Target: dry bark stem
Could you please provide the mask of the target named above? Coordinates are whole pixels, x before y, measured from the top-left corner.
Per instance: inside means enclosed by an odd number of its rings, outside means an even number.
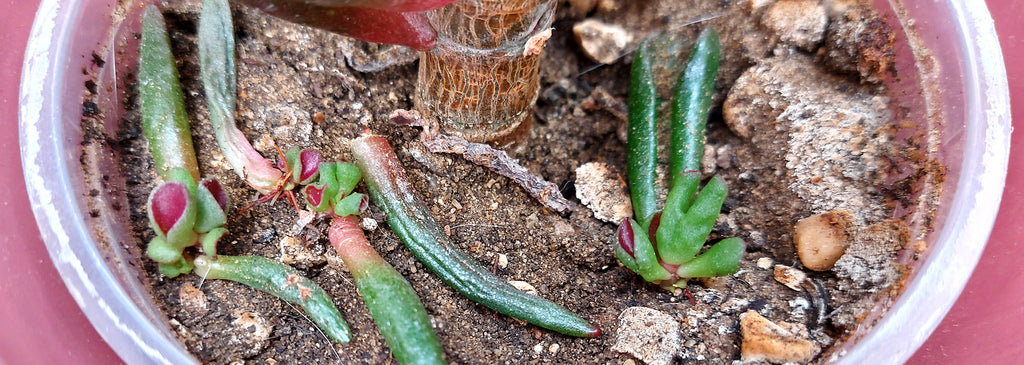
[[[397,109],[388,116],[392,122],[398,125],[418,126],[423,128],[420,138],[423,144],[433,153],[452,153],[461,155],[469,161],[482,166],[511,179],[526,190],[531,195],[545,206],[560,213],[565,213],[572,210],[576,204],[566,199],[561,193],[557,185],[531,173],[505,152],[494,148],[486,144],[470,142],[461,138],[440,133],[437,121],[432,118],[425,117],[417,111]]]

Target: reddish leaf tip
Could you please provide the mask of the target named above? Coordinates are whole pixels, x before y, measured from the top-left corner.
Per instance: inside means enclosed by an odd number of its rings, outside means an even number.
[[[300,159],[302,167],[302,171],[300,173],[300,181],[306,181],[312,178],[318,171],[320,162],[322,161],[322,156],[319,151],[312,149],[306,149],[300,153]]]
[[[653,246],[657,247],[657,237],[656,233],[660,225],[660,221],[662,216],[662,212],[656,212],[652,217],[648,230],[648,236]]]
[[[319,187],[312,185],[307,185],[304,189],[307,202],[310,206],[319,207],[321,203],[323,198],[323,193],[326,187]]]
[[[629,218],[624,218],[620,223],[617,236],[619,244],[625,252],[631,256],[634,256],[635,245],[633,228]]]
[[[180,221],[188,206],[189,202],[188,198],[190,194],[189,190],[183,183],[177,182],[167,182],[157,187],[153,193],[149,203],[153,218],[162,235],[166,235],[175,224]]]
[[[212,195],[215,199],[222,210],[226,210],[228,203],[228,196],[222,185],[215,179],[206,179],[201,181],[201,183]]]

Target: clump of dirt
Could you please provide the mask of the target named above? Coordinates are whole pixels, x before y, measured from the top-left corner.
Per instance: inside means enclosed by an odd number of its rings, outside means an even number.
[[[499,277],[531,284],[541,296],[562,304],[602,328],[607,335],[593,339],[570,338],[501,316],[456,294],[413,258],[385,223],[382,211],[372,207],[363,220],[371,244],[416,287],[451,363],[615,363],[634,360],[629,344],[616,344],[639,319],[621,315],[629,308],[666,323],[670,331],[651,363],[692,362],[730,363],[741,358],[740,315],[750,309],[825,350],[814,359],[821,363],[858,325],[858,318],[892,293],[903,272],[895,254],[907,245],[906,225],[892,218],[892,200],[914,200],[891,186],[916,185],[916,181],[886,182],[894,166],[910,163],[899,158],[920,147],[895,137],[898,127],[884,85],[876,82],[887,70],[885,42],[845,42],[859,35],[857,26],[883,20],[861,3],[833,9],[815,1],[795,1],[814,23],[825,13],[821,36],[808,35],[805,27],[781,27],[777,16],[763,17],[773,6],[790,0],[602,1],[586,10],[560,10],[541,62],[541,89],[534,126],[523,144],[509,152],[535,174],[561,185],[566,196],[575,200],[576,168],[590,162],[605,163],[611,171],[625,171],[623,129],[630,56],[599,67],[579,50],[570,30],[587,17],[622,26],[636,42],[657,29],[690,40],[704,27],[714,27],[722,34],[723,60],[708,132],[704,171],[724,178],[731,190],[710,238],[739,237],[749,244],[738,274],[693,282],[672,294],[646,282],[617,263],[613,253],[615,225],[600,220],[583,204],[563,216],[545,209],[511,181],[455,156],[432,154],[417,140],[417,129],[392,125],[385,116],[397,108],[411,109],[417,69],[400,49],[370,46],[333,34],[284,22],[247,7],[234,7],[238,60],[238,126],[265,156],[277,157],[275,147],[317,148],[329,159],[349,159],[348,141],[367,129],[388,137],[427,206],[460,248],[491,268]],[[154,263],[145,259],[145,271],[156,299],[181,342],[204,363],[234,363],[384,364],[393,360],[340,261],[332,253],[325,234],[329,221],[321,218],[299,226],[296,211],[283,200],[231,216],[221,253],[258,255],[290,262],[329,293],[354,332],[347,347],[330,343],[297,308],[239,284],[184,275],[170,280],[160,275]],[[237,209],[258,196],[233,173],[216,147],[199,78],[196,42],[199,0],[168,2],[163,9],[169,24],[203,175],[223,182]],[[774,263],[802,269],[793,245],[792,227],[799,219],[834,209],[853,211],[857,228],[846,255],[829,271],[810,271],[801,291],[775,281]],[[145,199],[157,180],[142,137],[133,93],[124,98],[123,128],[114,135],[89,139],[86,144],[111,142],[125,175],[132,236],[140,249],[153,237],[144,213]],[[879,58],[868,65],[851,56],[869,52]],[[102,135],[103,127],[85,128]],[[793,28],[802,34],[778,33]]]

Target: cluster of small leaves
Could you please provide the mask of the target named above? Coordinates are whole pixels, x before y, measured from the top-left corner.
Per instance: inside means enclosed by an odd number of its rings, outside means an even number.
[[[655,189],[657,158],[656,114],[657,106],[653,68],[656,46],[665,43],[656,35],[645,40],[638,49],[633,62],[630,88],[627,172],[636,220],[628,218],[621,221],[617,234],[616,256],[623,265],[642,276],[646,280],[666,287],[684,286],[688,278],[721,276],[736,273],[745,248],[744,242],[737,238],[726,238],[701,253],[727,195],[727,187],[722,179],[714,177],[700,190],[700,168],[705,140],[705,131],[720,60],[720,47],[718,34],[709,28],[701,33],[690,51],[690,59],[673,92],[669,157],[670,190],[662,211],[658,212]]]
[[[360,172],[357,166],[348,162],[328,162],[319,164],[318,181],[304,186],[303,191],[307,205],[313,210],[319,212],[330,212],[339,217],[358,214],[365,210],[369,203],[368,199],[364,194],[353,192],[354,188],[361,178]]]
[[[160,271],[169,278],[192,271],[192,264],[184,255],[184,250],[198,244],[206,254],[215,255],[217,243],[227,231],[224,227],[226,220],[225,210],[228,205],[228,196],[216,179],[204,179],[197,184],[186,171],[178,169],[171,172],[171,178],[158,186],[151,192],[147,205],[150,224],[157,235],[148,243],[147,256],[159,263]]]

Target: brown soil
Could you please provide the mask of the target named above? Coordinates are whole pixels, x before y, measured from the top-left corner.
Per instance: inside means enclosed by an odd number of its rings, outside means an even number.
[[[417,139],[418,129],[392,126],[384,116],[398,108],[411,108],[418,67],[406,51],[366,45],[332,34],[286,23],[241,6],[235,8],[239,85],[238,125],[265,156],[276,158],[273,146],[317,148],[331,159],[349,159],[348,142],[367,128],[389,138],[424,201],[455,242],[502,278],[530,283],[540,295],[575,311],[603,329],[605,334],[595,339],[570,338],[501,316],[456,294],[416,261],[386,224],[382,212],[373,207],[364,217],[380,224],[366,232],[373,247],[413,284],[427,309],[450,362],[464,364],[523,363],[624,363],[633,357],[612,350],[620,324],[619,315],[627,308],[641,306],[659,310],[680,323],[674,361],[728,363],[740,359],[739,315],[751,308],[771,320],[785,323],[826,350],[815,359],[822,362],[873,306],[886,301],[902,273],[895,254],[906,245],[905,229],[893,207],[912,207],[919,174],[908,173],[905,157],[917,147],[895,138],[899,127],[882,85],[870,83],[885,71],[831,60],[847,66],[825,68],[818,46],[791,46],[758,20],[772,1],[605,1],[588,16],[623,26],[637,38],[663,28],[691,40],[702,27],[713,26],[723,35],[723,63],[708,131],[707,175],[718,174],[730,185],[730,195],[710,239],[738,236],[749,244],[739,273],[723,278],[691,282],[686,290],[671,293],[649,284],[616,262],[613,252],[615,225],[600,220],[583,204],[563,216],[547,210],[507,179],[455,156],[430,154]],[[348,346],[332,345],[296,307],[239,284],[184,275],[170,280],[160,275],[148,259],[144,267],[156,297],[178,337],[201,361],[210,363],[387,364],[392,358],[340,261],[333,254],[326,237],[327,219],[317,219],[302,228],[293,207],[283,200],[230,216],[220,253],[261,255],[294,265],[329,292],[354,332]],[[577,48],[569,29],[585,17],[562,5],[541,63],[541,91],[534,125],[524,144],[509,152],[532,172],[561,185],[567,197],[574,201],[575,168],[588,162],[603,162],[624,172],[622,104],[627,93],[630,56],[597,69]],[[197,0],[169,2],[165,8],[203,174],[225,183],[235,210],[258,197],[228,167],[217,148],[209,123],[196,60]],[[828,272],[805,271],[811,278],[803,291],[793,290],[774,280],[772,265],[779,264],[802,268],[791,241],[795,221],[836,208],[855,213],[852,249]],[[153,235],[145,219],[144,202],[157,179],[141,133],[133,95],[128,95],[122,129],[111,140],[124,168],[134,238],[141,250]],[[834,51],[841,36],[829,35],[830,51]]]

